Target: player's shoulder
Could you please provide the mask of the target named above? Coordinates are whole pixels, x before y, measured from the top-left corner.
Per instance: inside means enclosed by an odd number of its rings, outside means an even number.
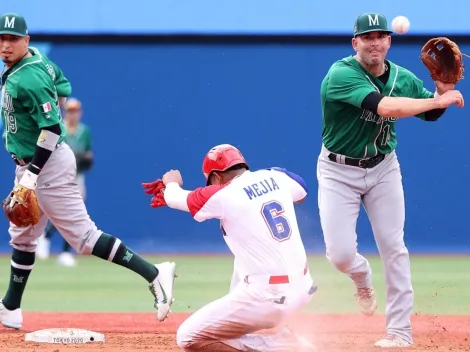
[[[254,170],[250,172],[254,175],[266,173],[267,174],[272,174],[283,173],[288,170],[281,167],[273,166],[272,167],[268,167],[255,170]]]
[[[30,46],[29,48],[32,53],[34,53],[34,57],[35,56],[42,61],[41,62],[45,65],[49,64],[51,65],[55,65],[57,64],[53,63],[51,59],[43,52],[39,49],[33,46]]]
[[[284,169],[276,167],[267,167],[269,168],[264,168],[253,170],[247,171],[245,175],[248,177],[253,178],[268,177],[269,175],[273,175],[282,174]]]
[[[223,190],[227,189],[230,183],[227,183],[223,185],[211,185],[197,188],[190,192],[187,198],[187,202],[189,210],[192,216],[196,214],[208,204],[212,203],[213,204],[223,204],[222,200],[225,199]]]
[[[271,167],[267,169],[271,172],[275,173],[280,176],[281,179],[283,179],[290,184],[292,184],[292,182],[296,183],[306,190],[307,191],[309,190],[305,181],[300,175],[282,167]]]
[[[202,187],[197,188],[190,192],[190,197],[194,199],[195,198],[196,198],[201,202],[205,203],[206,202],[210,199],[221,196],[224,193],[221,191],[225,190],[230,186],[231,182],[221,185],[210,185]]]
[[[387,60],[389,63],[389,65],[393,65],[396,67],[399,76],[404,78],[406,79],[408,78],[417,79],[417,76],[411,71],[403,66],[391,61],[392,60]]]
[[[330,66],[330,70],[336,69],[347,68],[351,68],[355,65],[353,60],[356,60],[350,55],[337,60]]]
[[[269,167],[257,170],[254,172],[267,173],[272,173],[276,174],[279,173],[283,174],[288,170],[286,169],[281,167],[275,166],[271,166],[273,167]]]
[[[360,72],[358,69],[357,62],[352,56],[348,56],[334,62],[330,67],[327,74],[330,80],[340,79],[353,76],[357,76]]]
[[[281,167],[273,166],[274,167],[270,167],[257,170],[253,172],[253,175],[261,174],[267,177],[272,176],[277,177],[282,181],[287,179],[291,173],[290,171],[285,168]]]
[[[52,84],[51,78],[54,76],[54,69],[49,63],[50,61],[37,49],[33,47],[29,48],[33,52],[33,56],[11,73],[10,77],[15,80],[17,80],[19,89],[27,91],[34,90],[41,86],[46,86]]]

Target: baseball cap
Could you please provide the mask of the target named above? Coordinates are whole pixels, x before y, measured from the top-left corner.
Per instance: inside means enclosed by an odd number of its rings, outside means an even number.
[[[0,34],[7,34],[16,36],[25,37],[28,35],[28,31],[26,22],[23,16],[15,13],[7,13],[0,16]]]
[[[81,103],[78,99],[74,98],[70,98],[66,100],[65,107],[64,105],[65,110],[80,110],[81,108]]]
[[[390,33],[393,33],[393,31],[389,30],[387,20],[385,16],[381,14],[377,13],[365,13],[358,16],[355,22],[354,27],[354,36],[370,32],[378,31]]]

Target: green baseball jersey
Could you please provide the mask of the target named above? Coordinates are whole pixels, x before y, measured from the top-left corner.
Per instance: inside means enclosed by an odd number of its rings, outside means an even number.
[[[397,146],[395,127],[396,118],[379,116],[370,111],[362,109],[361,105],[365,97],[372,92],[376,91],[386,96],[397,97],[422,98],[433,98],[433,93],[423,87],[423,82],[416,77],[412,72],[389,61],[388,60],[390,72],[388,81],[384,84],[377,78],[364,69],[357,60],[350,56],[335,62],[330,68],[321,85],[322,121],[322,135],[323,143],[327,149],[333,152],[355,158],[363,158],[392,152]],[[423,119],[424,113],[415,116]]]
[[[4,120],[4,128],[3,139],[6,150],[15,155],[20,159],[33,157],[35,152],[38,138],[42,128],[61,123],[62,132],[59,143],[65,138],[66,131],[61,115],[58,97],[68,97],[71,93],[71,85],[57,66],[35,48],[29,47],[32,57],[21,60],[10,68],[4,70],[1,74],[1,114]]]
[[[91,134],[90,130],[88,126],[82,123],[81,122],[73,132],[67,132],[66,136],[65,141],[71,148],[76,156],[80,155],[92,150],[91,143]],[[83,170],[78,167],[77,172],[82,172]]]

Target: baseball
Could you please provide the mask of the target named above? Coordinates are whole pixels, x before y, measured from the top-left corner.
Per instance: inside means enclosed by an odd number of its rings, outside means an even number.
[[[404,16],[396,16],[392,21],[392,28],[394,32],[400,34],[404,34],[408,32],[410,26],[410,22],[408,18]]]

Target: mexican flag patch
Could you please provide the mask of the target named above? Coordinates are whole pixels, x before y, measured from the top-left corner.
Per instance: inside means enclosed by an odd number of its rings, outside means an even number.
[[[46,113],[51,111],[52,110],[52,106],[50,102],[46,102],[48,103],[45,103],[41,105],[43,113]]]

